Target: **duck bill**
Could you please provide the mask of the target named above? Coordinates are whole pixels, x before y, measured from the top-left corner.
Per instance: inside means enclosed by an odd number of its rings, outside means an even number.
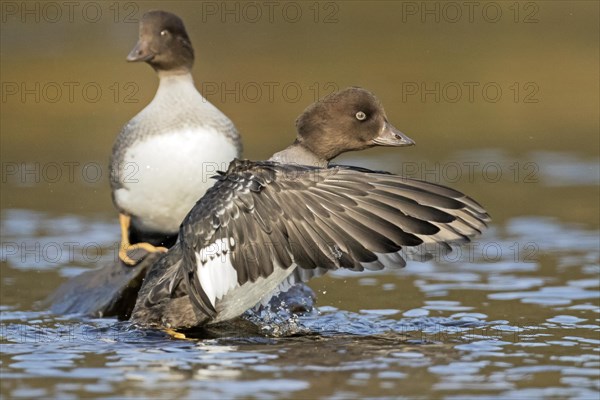
[[[126,59],[129,62],[143,62],[151,60],[155,56],[150,50],[147,42],[141,39],[140,39],[135,46],[128,55]]]
[[[388,122],[386,121],[383,129],[377,137],[372,141],[375,145],[399,147],[404,146],[411,146],[415,144],[415,142]]]

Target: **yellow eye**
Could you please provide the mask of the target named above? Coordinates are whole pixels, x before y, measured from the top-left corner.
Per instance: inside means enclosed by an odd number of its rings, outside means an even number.
[[[360,111],[356,113],[355,117],[360,121],[361,121],[365,120],[367,116],[366,115],[364,112]]]

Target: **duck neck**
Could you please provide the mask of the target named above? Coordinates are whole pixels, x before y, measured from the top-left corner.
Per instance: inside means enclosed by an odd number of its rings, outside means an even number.
[[[166,103],[171,105],[178,104],[178,107],[184,107],[197,106],[197,104],[204,104],[203,101],[197,101],[198,99],[202,100],[200,93],[195,87],[193,78],[190,72],[178,74],[174,74],[171,70],[170,73],[166,74],[159,73],[159,85],[156,93],[153,102],[162,106]]]
[[[191,72],[188,70],[184,71],[182,70],[177,73],[174,71],[158,71],[159,83],[159,90],[164,87],[176,85],[185,86],[194,86],[194,81]]]
[[[274,154],[270,159],[270,161],[274,161],[286,164],[295,164],[306,165],[323,168],[328,167],[329,161],[322,158],[297,141],[280,152]]]

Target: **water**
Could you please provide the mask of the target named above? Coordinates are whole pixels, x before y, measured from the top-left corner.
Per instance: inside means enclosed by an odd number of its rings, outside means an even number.
[[[137,25],[124,20],[134,10],[122,4],[115,23],[115,7],[99,2],[103,17],[93,24],[79,14],[53,22],[27,14],[2,14],[0,63],[3,87],[0,146],[2,162],[0,230],[0,397],[5,398],[306,398],[330,399],[419,397],[454,399],[556,398],[597,399],[600,394],[600,288],[598,8],[598,2],[541,1],[521,3],[493,2],[503,10],[500,22],[489,22],[476,13],[474,21],[422,18],[405,7],[421,7],[422,2],[320,2],[319,22],[314,22],[314,9],[303,8],[304,18],[296,24],[283,20],[238,23],[210,16],[194,2],[169,2],[169,9],[184,17],[198,56],[194,77],[209,99],[230,115],[244,136],[246,158],[263,159],[293,140],[293,120],[308,104],[334,86],[362,85],[374,91],[385,105],[390,121],[418,142],[411,149],[381,149],[342,156],[339,162],[385,170],[445,184],[466,192],[486,206],[493,219],[489,229],[472,244],[425,263],[410,262],[404,270],[357,273],[339,271],[310,282],[318,297],[316,312],[296,318],[293,329],[278,319],[262,325],[260,333],[232,332],[200,339],[176,340],[159,331],[141,330],[123,321],[51,314],[43,300],[66,280],[115,256],[119,230],[108,187],[106,164],[115,133],[153,96],[157,81],[147,65],[127,65],[123,60],[136,40]],[[406,93],[412,84],[443,87],[453,83],[499,84],[504,97],[492,102],[478,89],[472,102],[464,94],[455,103],[448,92],[423,96]],[[254,102],[251,91],[228,94],[222,89],[264,87],[267,82],[279,83],[272,99],[265,94]],[[66,92],[53,102],[52,82],[64,88],[69,81],[79,84],[71,102]],[[104,94],[94,102],[79,90],[92,81]],[[35,91],[37,81],[40,94],[7,94],[13,82]],[[302,88],[297,100],[282,95],[285,84]],[[139,12],[160,6],[155,3],[130,2]],[[337,23],[321,22],[337,6]],[[138,91],[126,102],[129,82]]]
[[[386,397],[423,395],[450,398],[483,396],[487,398],[520,398],[541,397],[596,398],[600,389],[600,290],[599,237],[598,226],[563,222],[557,217],[518,215],[495,224],[477,241],[448,255],[426,263],[411,263],[401,271],[356,273],[340,271],[316,280],[312,285],[318,296],[318,311],[298,318],[296,336],[275,337],[282,327],[267,325],[262,334],[232,333],[213,339],[174,340],[162,332],[143,330],[115,320],[53,315],[37,304],[59,284],[100,259],[113,257],[116,222],[110,218],[60,215],[38,211],[9,209],[2,212],[3,249],[0,370],[2,377],[2,392],[10,397],[39,397],[128,396],[196,398],[200,392],[206,398],[254,397],[259,398],[309,398]],[[38,242],[41,253],[14,251],[12,243],[30,245]],[[94,251],[79,251],[82,236],[95,244]],[[546,174],[554,174],[541,164],[539,185],[546,186]],[[74,252],[65,251],[64,243],[73,243]],[[596,181],[590,182],[589,190],[595,190]],[[376,162],[365,158],[363,164]]]

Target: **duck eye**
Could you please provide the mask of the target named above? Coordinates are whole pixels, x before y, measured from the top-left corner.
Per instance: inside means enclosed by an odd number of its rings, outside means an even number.
[[[356,113],[355,116],[359,121],[361,121],[365,120],[367,116],[366,115],[364,112],[360,111]]]
[[[167,30],[162,30],[160,33],[161,36],[165,36],[169,34],[169,31]]]

